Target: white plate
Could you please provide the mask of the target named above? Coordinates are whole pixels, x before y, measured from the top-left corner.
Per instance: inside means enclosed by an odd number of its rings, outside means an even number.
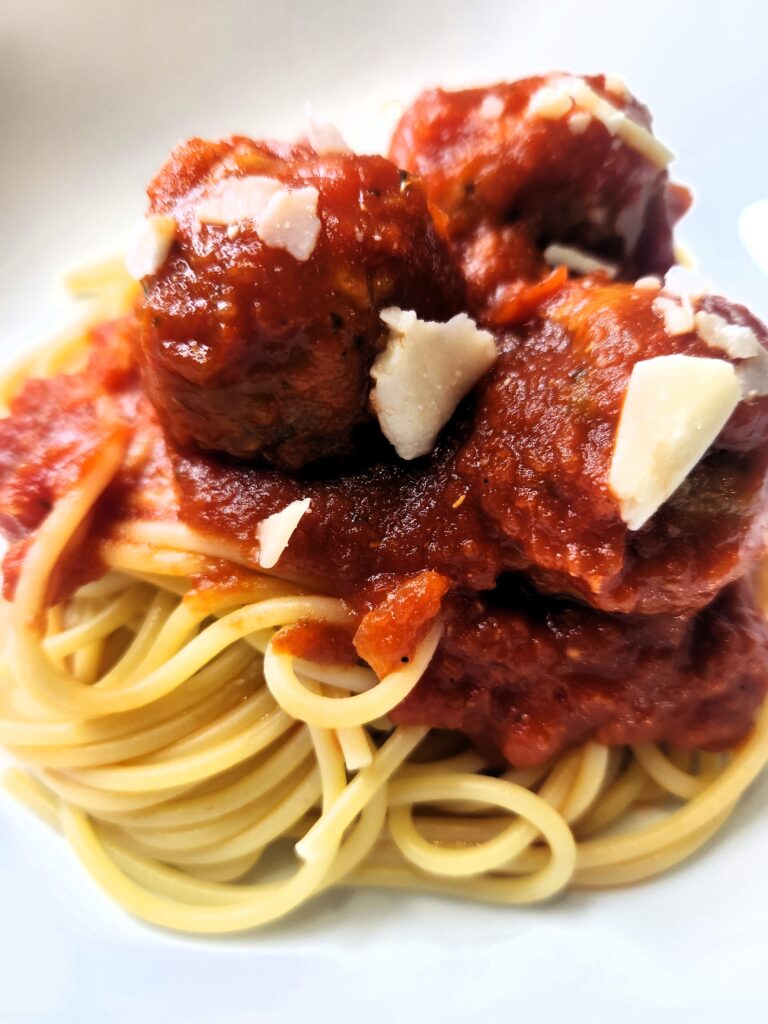
[[[699,3],[646,0],[635,7],[605,0],[500,2],[326,0],[315,4],[298,0],[189,0],[88,4],[71,0],[4,0],[0,22],[0,320],[2,356],[34,338],[55,314],[53,275],[63,264],[118,248],[143,207],[143,185],[176,139],[195,133],[290,134],[299,128],[306,99],[335,119],[357,146],[380,144],[386,132],[386,100],[409,97],[426,84],[488,81],[551,68],[619,72],[655,112],[659,134],[678,152],[677,175],[695,186],[699,204],[681,232],[719,288],[768,315],[765,278],[747,257],[736,230],[741,209],[765,196],[768,178],[766,18],[761,0]],[[0,1024],[162,1021],[167,1024],[344,1020],[536,1021],[766,1020],[768,1002],[768,783],[754,787],[721,838],[683,869],[651,884],[618,892],[571,895],[550,907],[525,910],[489,908],[405,894],[330,894],[284,924],[236,941],[183,941],[139,925],[110,905],[85,877],[62,842],[8,801],[0,801]]]

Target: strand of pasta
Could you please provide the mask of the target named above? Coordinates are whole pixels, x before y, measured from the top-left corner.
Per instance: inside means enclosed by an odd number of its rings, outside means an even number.
[[[362,725],[387,713],[404,699],[413,688],[430,661],[440,639],[441,629],[439,624],[432,628],[413,656],[409,664],[385,676],[374,688],[342,699],[331,698],[312,692],[301,684],[294,671],[292,654],[277,649],[272,641],[268,647],[264,659],[264,671],[268,686],[279,705],[296,719],[327,728],[338,728]]]

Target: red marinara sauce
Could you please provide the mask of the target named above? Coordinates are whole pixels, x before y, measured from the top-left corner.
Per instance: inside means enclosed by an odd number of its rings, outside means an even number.
[[[134,357],[136,322],[131,316],[92,329],[88,358],[79,372],[26,381],[10,403],[10,415],[0,420],[0,528],[10,543],[3,564],[3,587],[6,598],[11,600],[29,543],[54,504],[78,484],[109,439],[120,438],[126,443],[122,469],[106,489],[58,564],[49,597],[51,603],[62,600],[82,585],[102,575],[105,569],[100,552],[101,543],[119,523],[136,517],[174,519],[176,507],[171,468],[165,443],[150,404],[140,388]]]

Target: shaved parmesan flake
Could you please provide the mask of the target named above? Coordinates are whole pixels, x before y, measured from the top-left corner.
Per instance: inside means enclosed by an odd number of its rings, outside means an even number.
[[[683,355],[666,355],[639,362],[633,368],[622,408],[608,480],[609,487],[619,501],[621,515],[630,530],[639,530],[677,489],[713,443],[741,399],[741,389],[733,366],[725,360],[699,358]]]
[[[652,275],[648,275],[637,280],[634,285],[635,288],[640,290],[657,291],[661,289],[662,281],[658,276]]]
[[[663,318],[667,334],[674,336],[685,334],[693,331],[695,326],[693,310],[687,297],[683,297],[682,301],[671,297],[660,296],[653,300],[652,307],[653,311]]]
[[[311,499],[307,499],[293,501],[282,510],[267,517],[258,524],[256,534],[259,553],[258,557],[259,565],[266,569],[274,567],[287,547],[290,540],[302,517],[310,510]]]
[[[352,151],[345,141],[339,129],[326,117],[314,114],[311,104],[307,104],[305,110],[305,127],[307,138],[311,147],[320,155],[335,153],[351,153]]]
[[[553,243],[546,248],[543,255],[547,264],[553,267],[563,265],[575,273],[586,274],[602,271],[611,279],[615,278],[617,271],[617,267],[610,263],[603,261],[572,247]]]
[[[542,86],[530,98],[527,109],[528,116],[550,119],[558,119],[570,111],[573,106],[573,100],[567,90],[555,84]]]
[[[737,359],[747,359],[757,356],[763,348],[753,330],[749,327],[729,323],[722,317],[716,314],[700,311],[695,314],[694,321],[698,336],[707,344],[714,348],[720,349],[732,358]]]
[[[761,344],[759,351],[753,356],[739,363],[735,370],[740,383],[743,398],[747,400],[762,396],[768,395],[768,352]]]
[[[419,320],[415,312],[392,307],[381,311],[381,318],[390,330],[386,348],[377,357],[371,370],[374,386],[371,395],[371,405],[378,418],[382,430],[401,458],[409,460],[430,452],[441,429],[450,418],[459,402],[496,361],[497,352],[493,337],[489,332],[478,329],[473,321],[463,312],[444,324]]]
[[[697,261],[691,248],[678,239],[674,239],[673,253],[676,263],[689,270],[695,270],[697,267]]]
[[[197,205],[196,214],[198,222],[226,226],[235,225],[243,221],[258,222],[273,195],[284,187],[282,182],[273,178],[255,175],[238,178],[228,178],[218,182],[212,191]]]
[[[693,269],[678,265],[675,265],[667,271],[664,280],[664,289],[667,294],[693,299],[698,298],[707,293],[711,287],[710,282],[701,274]]]
[[[630,93],[624,81],[618,76],[614,74],[607,74],[604,76],[605,84],[605,90],[625,100],[630,99]]]
[[[261,241],[271,247],[284,249],[298,260],[305,261],[314,250],[322,225],[317,215],[318,191],[315,187],[289,188],[278,180],[263,176],[248,176],[241,178],[230,178],[218,183],[215,189],[197,205],[196,214],[199,222],[226,226],[228,237],[235,238],[243,221],[251,221]]]
[[[568,126],[572,133],[578,135],[584,133],[591,123],[593,119],[591,114],[585,111],[576,111],[569,116],[568,121]]]
[[[495,120],[499,118],[504,110],[504,101],[499,97],[490,93],[483,100],[479,109],[480,116],[489,120]]]
[[[314,250],[321,228],[321,223],[317,215],[318,190],[312,186],[296,189],[282,189],[274,194],[267,205],[257,226],[258,235],[266,245],[286,250],[299,261],[306,261]]]
[[[634,149],[655,165],[663,169],[672,161],[675,155],[646,129],[634,121],[608,101],[600,96],[582,79],[569,77],[558,80],[560,89],[570,96],[576,105],[581,109],[588,112],[603,124],[611,134],[619,138],[628,146]]]
[[[165,262],[175,238],[177,224],[172,216],[151,215],[139,223],[126,253],[125,264],[130,276],[138,280],[157,273]]]

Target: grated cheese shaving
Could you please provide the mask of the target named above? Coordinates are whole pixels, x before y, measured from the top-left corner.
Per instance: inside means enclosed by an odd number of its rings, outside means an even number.
[[[228,178],[218,182],[205,198],[196,207],[197,222],[230,227],[244,221],[258,222],[272,196],[284,186],[279,180],[265,176],[254,175],[237,178]]]
[[[671,336],[677,336],[694,331],[694,316],[692,307],[688,298],[682,296],[680,300],[672,297],[659,296],[652,302],[652,308],[664,321],[666,332]]]
[[[312,186],[296,189],[282,188],[271,197],[257,225],[257,233],[265,244],[271,247],[284,249],[299,261],[306,261],[315,249],[322,225],[317,215],[318,190]]]
[[[661,289],[662,283],[661,279],[657,276],[653,275],[649,275],[638,279],[633,286],[638,290],[657,291]]]
[[[667,271],[664,280],[664,289],[667,294],[692,299],[696,299],[707,293],[711,287],[710,282],[700,273],[690,268],[679,265],[675,265]]]
[[[619,501],[621,515],[630,530],[639,530],[683,482],[717,437],[741,399],[741,390],[733,364],[721,359],[705,359],[677,354],[657,357],[635,363],[628,385],[617,431],[608,482],[610,488]]]
[[[586,274],[602,271],[611,279],[615,278],[618,270],[615,265],[599,259],[572,247],[554,243],[546,248],[543,255],[546,262],[553,267],[563,265],[575,273]]]
[[[300,261],[306,261],[314,250],[321,228],[321,222],[317,215],[318,191],[315,187],[290,188],[277,179],[261,176],[247,176],[240,178],[229,178],[222,181],[197,205],[196,214],[197,222],[225,226],[228,238],[237,237],[244,222],[250,222],[263,243],[271,247],[284,249]]]
[[[344,139],[339,129],[326,116],[314,114],[310,103],[305,106],[305,127],[307,138],[311,147],[320,155],[336,153],[351,153],[352,151]]]
[[[700,311],[695,314],[694,321],[698,336],[709,346],[723,351],[733,359],[749,359],[759,355],[764,349],[754,331],[749,327],[729,323],[722,317],[716,314]]]
[[[557,119],[568,113],[573,108],[573,100],[567,90],[555,84],[549,84],[541,87],[530,98],[527,109],[528,116],[550,119]]]
[[[482,118],[489,120],[497,120],[502,114],[505,107],[504,101],[499,97],[490,93],[483,100],[479,108],[479,113]]]
[[[572,133],[579,135],[584,133],[592,122],[592,115],[586,111],[576,111],[569,116],[568,121],[568,126]]]
[[[560,79],[561,87],[572,99],[579,108],[589,113],[603,124],[611,134],[621,139],[625,144],[634,149],[659,168],[665,168],[674,158],[674,154],[647,130],[599,95],[582,79],[573,78]]]
[[[177,225],[173,216],[150,215],[138,224],[125,256],[125,265],[129,275],[137,280],[157,273],[165,262],[175,238]]]
[[[256,534],[258,549],[258,561],[260,566],[266,569],[274,567],[287,547],[290,540],[300,521],[309,510],[312,502],[307,498],[292,502],[280,511],[267,517],[258,524]]]
[[[466,314],[459,314],[445,324],[419,320],[415,312],[392,307],[382,311],[380,316],[389,329],[386,347],[377,357],[370,372],[374,383],[370,401],[382,430],[401,458],[409,460],[430,452],[441,429],[450,418],[459,402],[497,359],[497,351],[493,337],[489,332],[479,329]]]

